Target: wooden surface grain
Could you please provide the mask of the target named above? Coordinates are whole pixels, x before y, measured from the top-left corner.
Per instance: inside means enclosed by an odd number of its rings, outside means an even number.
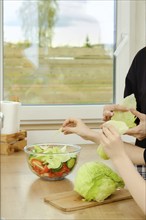
[[[8,220],[50,220],[73,220],[71,219],[80,220],[91,220],[95,219],[100,220],[118,220],[145,220],[145,217],[142,212],[133,199],[129,199],[111,203],[93,207],[88,208],[71,212],[64,212],[43,201],[45,197],[54,193],[68,192],[73,190],[73,182],[78,168],[85,162],[93,160],[97,160],[96,147],[95,145],[88,145],[86,146],[82,146],[82,148],[77,165],[73,172],[65,179],[60,181],[46,181],[39,178],[29,170],[24,152],[18,152],[8,156],[6,155],[1,155],[1,218]]]
[[[91,207],[102,205],[115,202],[124,200],[132,198],[129,192],[125,189],[120,189],[122,190],[118,190],[113,194],[103,201],[102,202],[92,201],[86,201],[77,193],[74,190],[70,191],[57,193],[51,194],[43,199],[45,200],[43,201],[47,202],[53,206],[63,211],[68,212],[85,209]]]

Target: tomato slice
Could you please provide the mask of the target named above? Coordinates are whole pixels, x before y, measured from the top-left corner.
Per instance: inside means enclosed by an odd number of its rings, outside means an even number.
[[[51,168],[49,169],[47,165],[43,165],[43,163],[41,161],[34,158],[30,160],[30,164],[32,168],[38,175],[47,174],[49,178],[61,177],[65,174],[67,174],[71,171],[70,170],[67,165],[66,163],[63,163],[59,169],[58,170],[57,172],[56,168],[54,172]]]
[[[43,168],[42,162],[36,159],[31,159],[31,161],[30,162],[32,166],[36,166],[40,168],[40,169],[44,169]]]
[[[61,171],[66,173],[70,172],[70,170],[66,164],[67,163],[63,163],[63,165]]]
[[[61,168],[60,169],[60,170],[53,172],[52,171],[52,176],[55,177],[61,177],[65,174],[69,173],[70,171],[71,170],[67,167],[66,163],[63,163]]]
[[[36,159],[31,159],[30,163],[32,168],[36,173],[41,174],[41,173],[44,169],[42,162]]]
[[[44,169],[40,172],[41,174],[48,173],[49,169],[46,164],[43,168]]]

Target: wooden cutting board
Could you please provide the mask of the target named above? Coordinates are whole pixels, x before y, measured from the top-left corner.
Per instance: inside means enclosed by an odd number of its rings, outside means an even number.
[[[54,193],[44,198],[44,201],[61,210],[67,212],[84,209],[87,208],[96,206],[105,204],[114,202],[123,200],[132,198],[129,192],[125,189],[120,189],[122,190],[118,190],[113,194],[102,202],[97,202],[93,201],[89,202],[83,200],[83,199],[79,194],[74,191],[63,192],[59,193]]]

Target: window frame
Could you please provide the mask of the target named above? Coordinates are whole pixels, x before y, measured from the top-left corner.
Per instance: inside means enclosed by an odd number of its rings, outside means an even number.
[[[116,63],[115,76],[115,98],[114,103],[118,103],[123,97],[125,78],[126,75],[132,60],[136,52],[145,45],[146,35],[146,29],[145,31],[146,21],[142,22],[141,19],[137,19],[137,17],[140,18],[141,16],[145,18],[146,10],[146,5],[145,1],[132,1],[129,0],[125,1],[116,1],[117,7],[117,34],[116,41],[117,49],[121,45],[123,41],[125,36],[127,36],[127,40],[115,58]],[[31,106],[27,105],[22,105],[21,112],[21,125],[30,124],[36,124],[34,125],[43,124],[57,124],[63,120],[69,117],[73,117],[82,118],[82,119],[90,122],[95,123],[102,120],[102,113],[104,105],[53,105],[43,106],[35,105]],[[2,13],[3,15],[2,6],[2,1],[0,1],[0,12],[1,17],[0,30],[0,54],[1,58],[0,77],[0,91],[1,101],[3,98],[3,40]],[[137,26],[140,32],[144,35],[140,40],[140,42],[138,41]]]

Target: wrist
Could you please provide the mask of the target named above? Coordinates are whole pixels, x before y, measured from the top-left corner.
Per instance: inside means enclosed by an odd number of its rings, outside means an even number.
[[[130,160],[128,156],[124,151],[123,153],[116,155],[113,157],[112,158],[110,157],[113,163],[117,168],[119,164],[120,167],[122,163],[123,165],[124,161],[128,161],[127,160],[129,161]]]
[[[97,144],[98,146],[100,143],[99,132],[93,131],[93,129],[90,135],[90,141],[91,141]]]

